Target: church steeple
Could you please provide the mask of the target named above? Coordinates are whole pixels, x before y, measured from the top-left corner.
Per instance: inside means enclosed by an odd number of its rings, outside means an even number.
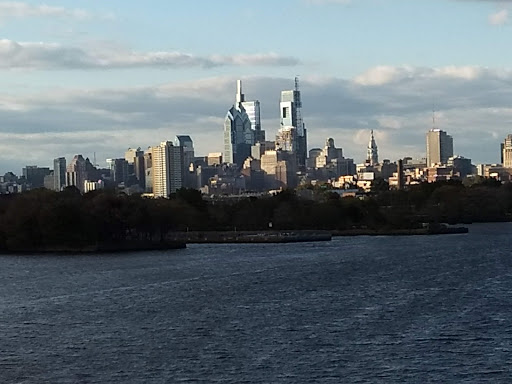
[[[368,163],[373,166],[374,165],[378,164],[378,148],[375,141],[374,135],[374,131],[372,129],[371,131],[371,135],[367,150],[367,163]]]

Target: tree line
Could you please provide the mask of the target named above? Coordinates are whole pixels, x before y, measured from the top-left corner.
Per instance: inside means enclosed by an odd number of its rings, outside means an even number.
[[[344,230],[357,228],[386,229],[416,228],[425,222],[461,223],[510,220],[512,216],[512,183],[502,184],[489,179],[476,184],[465,185],[457,181],[418,184],[402,191],[379,191],[360,199],[355,197],[343,198],[328,189],[319,191],[314,200],[300,198],[294,190],[286,190],[274,196],[233,199],[204,200],[199,191],[190,189],[181,189],[169,199],[150,199],[137,195],[118,194],[113,191],[95,191],[82,195],[75,188],[70,187],[61,192],[39,189],[17,194],[0,196],[0,249],[37,248],[61,246],[80,247],[107,241],[140,240],[161,240],[171,231],[303,229]]]

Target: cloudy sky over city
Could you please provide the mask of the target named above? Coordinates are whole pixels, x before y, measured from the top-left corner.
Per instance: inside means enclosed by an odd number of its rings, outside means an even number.
[[[242,79],[246,98],[261,101],[263,129],[272,140],[279,126],[279,91],[292,88],[295,75],[300,77],[303,102],[303,116],[309,133],[309,148],[323,146],[327,137],[333,137],[346,156],[363,162],[371,128],[375,131],[380,158],[424,157],[426,131],[432,127],[432,113],[435,109],[436,125],[454,137],[454,152],[473,159],[473,163],[499,163],[499,144],[512,129],[512,48],[512,1],[468,0],[263,0],[250,2],[229,0],[152,0],[148,1],[51,0],[0,3],[0,172],[11,170],[18,174],[25,165],[51,166],[53,158],[81,153],[92,159],[95,152],[98,165],[105,166],[105,158],[122,157],[128,147],[147,147],[185,133],[193,138],[198,156],[222,150],[224,114],[234,102],[236,79]]]

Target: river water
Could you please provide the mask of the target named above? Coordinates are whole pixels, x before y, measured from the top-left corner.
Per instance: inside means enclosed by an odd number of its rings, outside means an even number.
[[[338,238],[329,243],[224,245],[190,245],[186,250],[90,256],[0,256],[0,383],[408,383],[512,383],[512,224],[472,225],[468,235]]]

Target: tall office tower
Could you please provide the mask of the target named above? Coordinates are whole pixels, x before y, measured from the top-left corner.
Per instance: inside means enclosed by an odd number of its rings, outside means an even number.
[[[164,141],[158,146],[152,147],[152,165],[153,187],[153,193],[155,197],[160,197],[167,198],[173,193],[182,188],[183,174],[183,148],[179,146],[174,146],[172,142],[168,141]]]
[[[195,179],[194,168],[193,164],[195,159],[193,142],[190,136],[186,135],[177,135],[174,141],[174,145],[178,147],[182,147],[183,153],[183,164],[182,162],[183,171],[182,169],[184,179],[183,180],[183,187],[188,188],[197,188],[197,183]]]
[[[501,158],[502,164],[504,168],[512,168],[512,134],[508,134],[510,135],[507,135],[504,141],[501,145]]]
[[[247,114],[251,123],[251,128],[254,133],[254,143],[261,142],[265,142],[265,131],[261,129],[261,122],[260,103],[257,99],[253,101],[244,101],[241,103]]]
[[[70,163],[68,164],[66,174],[66,186],[74,186],[79,189],[80,192],[84,193],[84,183],[87,178],[86,161],[81,154],[79,155],[75,155]]]
[[[373,166],[378,164],[378,149],[374,136],[373,130],[371,130],[371,135],[367,150],[367,158],[366,162],[370,165]]]
[[[174,145],[179,147],[179,146],[183,147],[183,160],[184,158],[183,165],[187,170],[190,164],[194,162],[195,155],[194,154],[194,149],[193,142],[190,136],[186,135],[177,135],[174,140]]]
[[[453,156],[453,138],[444,131],[434,128],[427,132],[426,137],[427,166],[428,168],[436,164],[446,164],[449,158]]]
[[[54,184],[53,189],[56,191],[60,191],[65,187],[66,183],[66,160],[63,156],[58,158],[54,159]]]
[[[236,102],[229,110],[226,115],[224,126],[224,162],[230,164],[234,163],[241,166],[246,158],[250,156],[251,151],[251,147],[255,142],[255,133],[251,128],[251,121],[249,116],[243,106],[244,101],[244,96],[242,92],[241,80],[237,80],[237,85]]]
[[[303,123],[301,110],[302,106],[298,77],[295,77],[295,90],[281,91],[280,110],[280,128],[276,137],[276,148],[281,150],[295,153],[297,161],[297,166],[301,168],[305,167],[307,155],[307,132]]]

